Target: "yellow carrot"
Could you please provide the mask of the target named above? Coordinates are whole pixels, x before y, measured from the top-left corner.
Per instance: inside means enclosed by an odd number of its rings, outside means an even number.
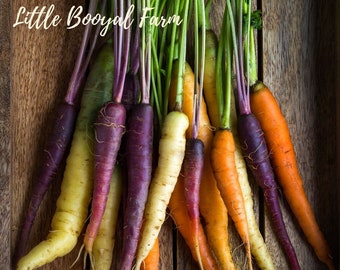
[[[167,115],[163,124],[161,138],[159,144],[159,155],[158,164],[151,182],[144,217],[144,222],[138,247],[137,252],[135,269],[140,269],[142,263],[150,251],[158,236],[166,216],[166,209],[179,175],[184,157],[185,145],[186,141],[185,137],[185,133],[188,127],[189,123],[187,116],[183,113],[176,111],[172,111]]]
[[[100,270],[109,270],[112,263],[113,251],[115,243],[115,234],[118,215],[121,200],[123,180],[123,177],[121,169],[118,164],[116,165],[112,176],[110,185],[110,189],[107,202],[102,221],[101,222],[98,233],[93,245],[91,262],[93,269]]]

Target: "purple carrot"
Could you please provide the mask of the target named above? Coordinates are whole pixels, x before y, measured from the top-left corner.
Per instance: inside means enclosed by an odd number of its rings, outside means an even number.
[[[97,235],[104,212],[110,187],[110,181],[120,147],[123,134],[125,132],[126,110],[122,102],[122,99],[128,62],[131,30],[119,26],[114,26],[113,33],[114,63],[114,68],[113,72],[114,76],[113,91],[113,100],[105,104],[99,112],[97,120],[94,125],[95,127],[94,156],[95,163],[94,178],[94,186],[90,219],[86,229],[84,240],[85,250],[89,253],[91,258],[93,243]],[[119,1],[114,1],[114,17],[118,16],[122,17],[130,6],[131,0]]]
[[[95,132],[94,153],[95,164],[94,171],[95,176],[93,196],[92,201],[92,211],[90,221],[87,227],[84,242],[87,252],[91,253],[93,244],[105,209],[109,188],[110,187],[107,183],[107,179],[111,179],[112,174],[117,155],[120,145],[121,139],[125,130],[125,124],[126,112],[125,108],[122,104],[111,101],[102,106],[94,125]]]
[[[185,199],[189,217],[192,222],[193,240],[197,248],[196,251],[197,258],[199,263],[202,264],[199,248],[199,229],[200,221],[199,202],[200,186],[202,175],[204,163],[204,146],[203,142],[199,139],[195,138],[191,138],[186,140],[185,156],[183,161],[182,168],[184,180]]]
[[[46,193],[58,170],[69,146],[72,137],[77,111],[76,105],[80,96],[80,90],[83,84],[88,65],[94,50],[99,31],[97,30],[93,36],[92,43],[89,50],[87,51],[89,45],[92,28],[90,24],[85,27],[82,41],[75,65],[65,98],[57,108],[54,123],[45,145],[42,163],[37,176],[37,180],[33,184],[32,192],[25,219],[19,234],[18,243],[15,250],[13,260],[14,265],[26,252],[27,244],[36,215],[43,198]],[[90,13],[94,14],[98,0],[92,1],[89,8]]]
[[[119,269],[126,270],[130,270],[132,266],[133,261],[136,251],[140,232],[143,220],[143,215],[148,193],[149,184],[151,180],[152,168],[153,131],[153,108],[148,104],[141,103],[133,107],[130,112],[127,123],[126,141],[127,157],[127,169],[128,179],[126,205],[124,210],[123,241],[123,246],[121,260]]]
[[[130,72],[128,72],[125,79],[124,88],[122,99],[122,103],[125,105],[127,112],[135,105],[138,103],[138,99],[140,94],[140,87],[137,74],[134,74]]]
[[[262,129],[256,117],[251,113],[249,114],[244,114],[239,116],[238,121],[238,129],[241,146],[247,163],[259,186],[262,188],[270,219],[273,225],[273,228],[278,238],[289,261],[291,269],[300,269],[296,255],[286,230],[280,207],[278,195],[278,187],[276,183],[272,167],[271,166],[269,158],[269,154]]]
[[[123,233],[123,246],[119,270],[131,270],[136,252],[142,225],[145,206],[147,200],[149,187],[151,180],[153,159],[152,161],[153,141],[153,109],[149,102],[150,78],[150,42],[145,40],[151,36],[147,36],[144,26],[142,29],[136,28],[134,41],[131,47],[131,52],[130,71],[135,79],[138,71],[140,80],[139,84],[134,83],[135,89],[131,89],[133,93],[138,93],[140,96],[140,103],[134,105],[129,112],[127,126],[126,141],[127,157],[126,161],[127,169],[127,196],[125,201]],[[137,18],[139,13],[137,9]]]
[[[32,227],[40,205],[47,190],[52,180],[54,179],[61,162],[63,159],[73,132],[75,119],[77,114],[74,106],[63,102],[59,106],[54,122],[54,126],[52,131],[46,142],[43,155],[43,162],[38,174],[37,179],[33,186],[32,193],[24,222],[21,229],[18,245],[16,247],[14,258],[13,260],[15,264],[26,252],[27,245]]]
[[[184,176],[184,182],[186,202],[189,216],[192,220],[199,221],[199,191],[201,178],[204,162],[204,146],[201,140],[191,138],[193,139],[187,139],[186,144],[185,155],[182,167],[183,172]]]

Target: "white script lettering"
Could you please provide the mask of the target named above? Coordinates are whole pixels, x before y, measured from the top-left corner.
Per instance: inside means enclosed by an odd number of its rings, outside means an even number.
[[[175,24],[178,26],[182,23],[182,19],[177,15],[173,15],[167,18],[163,17],[164,16],[159,17],[155,16],[151,16],[151,17],[147,15],[148,12],[153,10],[155,8],[146,7],[144,8],[143,9],[143,13],[140,19],[139,26],[141,28],[147,23],[151,26],[155,26],[159,27],[159,26],[163,28],[170,24]]]
[[[100,33],[101,36],[104,36],[108,30],[110,25],[118,25],[125,29],[129,29],[133,23],[134,19],[130,19],[132,18],[134,9],[134,5],[131,5],[124,16],[117,16],[113,18],[107,18],[98,13],[94,15],[90,14],[91,13],[86,14],[82,19],[81,15],[83,12],[83,7],[81,6],[75,7],[74,5],[70,10],[67,20],[67,29],[71,29],[76,27],[80,24],[85,25],[89,24],[96,25],[98,24],[102,26]]]
[[[60,15],[53,15],[55,7],[53,4],[47,9],[48,8],[44,5],[39,11],[39,6],[34,7],[33,11],[26,11],[28,10],[24,7],[22,5],[19,9],[17,14],[15,24],[14,22],[13,27],[15,27],[22,24],[27,25],[28,29],[33,29],[31,28],[39,29],[41,28],[46,29],[50,28],[52,26],[54,27],[58,25],[61,21]]]

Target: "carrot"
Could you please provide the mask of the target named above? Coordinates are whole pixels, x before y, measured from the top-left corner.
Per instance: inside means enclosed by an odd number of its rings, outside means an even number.
[[[204,11],[204,1],[196,0],[194,2],[194,33],[195,53],[194,66],[196,72],[194,76],[194,90],[191,105],[193,114],[189,124],[192,122],[192,137],[187,137],[184,160],[182,166],[184,177],[184,186],[186,205],[189,217],[192,221],[192,235],[196,248],[196,255],[198,263],[201,269],[203,269],[202,260],[199,247],[199,236],[200,214],[199,210],[200,190],[200,186],[204,162],[204,144],[198,137],[198,128],[200,124],[200,109],[203,91],[201,86],[198,82],[199,73],[203,78],[204,66],[204,61],[201,60],[205,53],[205,33],[202,34],[199,40],[199,27],[205,27],[205,17],[201,16]],[[187,85],[183,84],[183,93]],[[184,75],[186,71],[184,67]]]
[[[239,116],[238,127],[239,135],[243,152],[246,159],[247,163],[259,185],[264,190],[264,198],[267,205],[267,209],[275,231],[291,265],[292,269],[300,269],[294,249],[291,243],[287,232],[284,223],[279,203],[278,194],[278,188],[276,184],[273,171],[269,159],[269,154],[265,140],[259,123],[253,114],[245,114]]]
[[[76,126],[69,155],[67,161],[61,187],[61,192],[58,198],[56,210],[51,225],[51,230],[46,239],[33,248],[31,251],[18,262],[18,270],[33,269],[50,262],[57,258],[65,255],[73,249],[77,242],[78,237],[81,232],[88,214],[88,207],[90,200],[92,190],[93,178],[93,155],[92,146],[94,137],[93,124],[95,115],[102,104],[107,100],[111,99],[111,89],[113,81],[112,73],[113,63],[113,56],[112,51],[109,46],[105,46],[101,51],[95,61],[94,65],[91,70],[85,86],[81,103],[81,108],[77,119]]]
[[[59,105],[56,110],[53,122],[53,127],[45,144],[42,161],[40,168],[32,189],[30,200],[25,219],[22,225],[19,235],[19,240],[14,255],[13,262],[14,266],[18,261],[26,252],[27,244],[34,220],[42,200],[55,176],[68,150],[74,129],[75,122],[78,111],[76,104],[79,99],[85,76],[85,72],[88,66],[89,61],[92,55],[94,46],[96,39],[96,35],[94,35],[92,48],[86,53],[85,49],[87,48],[89,42],[91,27],[86,25],[83,38],[69,85],[67,93],[63,101]],[[91,6],[88,10],[93,13],[96,6],[97,1],[91,1]]]
[[[231,112],[231,94],[232,90],[231,77],[232,48],[230,44],[230,20],[225,11],[222,24],[221,36],[218,45],[216,68],[216,85],[217,95],[220,101],[218,102],[220,116],[219,127],[215,134],[212,144],[211,155],[211,161],[214,174],[217,182],[217,186],[220,191],[222,198],[235,225],[237,231],[244,245],[248,262],[249,269],[252,269],[251,251],[247,216],[243,194],[238,178],[238,173],[236,168],[235,155],[235,147],[234,138],[231,129],[230,110]],[[222,61],[224,51],[228,51],[224,61]],[[222,81],[223,72],[225,72],[225,80]]]
[[[95,124],[94,160],[95,164],[94,179],[94,186],[91,207],[91,212],[90,219],[85,232],[84,243],[86,251],[91,257],[93,243],[98,231],[105,207],[110,185],[110,181],[113,171],[114,164],[115,164],[122,137],[125,130],[126,110],[123,104],[121,103],[125,80],[128,61],[130,34],[131,31],[115,26],[113,42],[114,48],[114,78],[112,100],[104,104],[98,114]],[[114,15],[122,17],[124,13],[129,5],[130,1],[126,0],[118,5],[118,1],[115,1],[114,9],[115,9]]]
[[[209,103],[208,110],[209,118],[213,127],[218,128],[220,120],[219,117],[219,106],[217,106],[218,102],[217,94],[216,89],[216,64],[217,52],[216,54],[218,41],[216,34],[210,28],[206,30],[206,50],[204,62],[205,62],[204,76],[203,87],[204,96],[208,105]]]
[[[182,167],[184,178],[184,185],[186,206],[188,213],[189,218],[192,220],[192,236],[194,239],[196,250],[196,256],[199,264],[202,270],[202,261],[200,252],[199,247],[199,241],[198,237],[199,233],[200,216],[199,207],[199,195],[200,185],[204,163],[204,147],[203,143],[200,139],[194,138],[188,138],[186,142],[185,155]]]
[[[127,125],[126,141],[127,161],[127,170],[128,180],[126,205],[124,212],[123,241],[123,249],[121,259],[120,269],[131,269],[136,250],[143,219],[143,215],[148,193],[148,189],[151,181],[152,165],[153,124],[153,108],[148,104],[139,104],[131,109]]]
[[[146,257],[157,238],[166,215],[166,209],[178,177],[184,157],[185,145],[185,132],[189,125],[187,115],[177,111],[172,111],[167,116],[164,121],[162,128],[162,134],[159,143],[159,154],[158,163],[153,177],[151,182],[147,201],[144,214],[144,222],[137,250],[135,269],[140,269],[142,262]]]
[[[125,108],[122,104],[109,101],[100,110],[97,119],[94,124],[95,131],[94,152],[94,173],[95,177],[90,220],[85,233],[84,242],[86,250],[91,256],[93,243],[96,237],[102,217],[104,213],[110,186],[106,179],[111,179],[113,171],[113,164],[115,164],[118,151],[123,133],[125,130],[125,121],[126,113]]]
[[[262,129],[257,119],[251,111],[249,97],[249,80],[246,86],[243,80],[244,76],[243,59],[243,49],[244,45],[242,41],[243,24],[239,22],[237,31],[238,35],[236,35],[236,29],[234,21],[234,16],[231,5],[228,1],[226,7],[230,22],[230,28],[232,36],[232,41],[234,50],[237,86],[236,93],[238,109],[239,114],[237,123],[240,142],[247,164],[251,171],[259,186],[263,189],[265,202],[266,202],[268,213],[274,229],[289,262],[291,269],[300,269],[296,254],[291,242],[284,223],[278,197],[277,185],[275,179],[274,173],[269,160],[269,154],[267,146],[265,142]],[[244,1],[238,1],[237,15],[238,21],[242,23],[243,11],[243,7]],[[250,12],[248,12],[247,18],[250,22]],[[250,11],[250,2],[248,7]]]
[[[141,269],[144,270],[158,270],[159,268],[160,250],[159,243],[159,239],[157,238],[152,248],[147,256],[144,260],[141,266]]]
[[[250,103],[252,111],[259,121],[264,133],[264,136],[270,152],[270,158],[272,162],[275,173],[290,206],[302,229],[309,243],[310,243],[319,259],[327,265],[329,269],[335,269],[331,254],[331,251],[326,240],[319,227],[308,199],[303,186],[303,180],[299,171],[293,144],[290,135],[287,123],[275,98],[269,89],[261,82],[257,82],[253,87],[250,97]]]
[[[176,227],[184,239],[191,251],[191,253],[196,262],[198,262],[195,239],[192,236],[192,221],[189,217],[187,209],[182,205],[185,204],[185,200],[184,181],[182,176],[180,175],[177,182],[173,192],[169,203],[170,215],[175,223]],[[215,259],[209,247],[208,240],[205,235],[204,230],[201,223],[199,223],[198,228],[199,248],[203,269],[219,269]]]
[[[209,244],[216,259],[218,261],[219,269],[230,270],[237,269],[233,260],[231,249],[229,242],[228,223],[228,212],[216,184],[216,180],[211,167],[209,151],[206,148],[207,154],[206,152],[205,164],[201,183],[200,194],[200,210],[205,222],[205,230]]]
[[[150,97],[151,45],[150,39],[152,34],[143,27],[141,31],[139,55],[139,75],[141,83],[140,102],[131,108],[127,123],[126,143],[127,159],[127,196],[125,204],[123,234],[123,249],[119,269],[131,269],[136,252],[139,237],[142,226],[143,216],[152,174],[153,150],[153,120],[154,122],[153,108],[150,104]],[[150,4],[149,1],[143,1],[142,5],[138,6],[137,14],[141,14],[141,9]],[[138,60],[134,59],[132,62]]]
[[[252,193],[250,185],[249,185],[247,169],[245,161],[243,157],[241,146],[238,138],[237,129],[237,119],[235,105],[232,101],[231,116],[231,120],[232,132],[234,136],[235,150],[235,157],[236,167],[238,174],[238,178],[242,191],[244,199],[248,224],[251,252],[254,257],[256,261],[258,266],[262,269],[275,269],[274,263],[262,236],[255,218],[255,214],[253,208],[253,204]]]
[[[117,164],[111,177],[110,189],[108,199],[102,220],[99,229],[98,233],[93,245],[93,256],[91,260],[93,269],[108,270],[111,268],[114,247],[115,245],[115,235],[118,216],[119,209],[121,200],[123,181],[123,177],[121,168]]]
[[[211,152],[211,159],[213,171],[217,182],[217,186],[226,205],[229,213],[233,220],[236,228],[245,246],[249,263],[249,267],[251,270],[250,244],[247,219],[242,193],[238,179],[235,160],[235,146],[233,136],[230,130],[223,129],[219,129],[214,136]]]
[[[200,266],[202,268],[201,258],[198,241],[198,230],[200,222],[199,203],[199,195],[200,185],[204,163],[204,143],[194,135],[196,127],[194,122],[195,114],[193,110],[194,106],[194,97],[193,99],[195,84],[194,73],[186,61],[184,68],[183,85],[183,96],[182,111],[188,116],[189,122],[189,127],[187,130],[186,138],[187,138],[185,150],[185,154],[182,166],[182,173],[184,177],[185,203],[184,207],[188,212],[188,216],[191,220],[190,224],[193,226],[191,230],[191,236],[195,244],[196,250],[195,258],[197,259]],[[175,106],[175,98],[179,66],[179,62],[175,61],[172,72],[172,78],[169,91],[169,107]],[[197,126],[201,125],[198,121]]]
[[[204,161],[200,191],[200,200],[199,204],[200,210],[205,222],[205,230],[207,234],[207,239],[211,248],[219,263],[220,269],[235,269],[231,254],[228,238],[228,214],[227,209],[216,186],[216,181],[211,167],[210,156],[211,146],[213,138],[213,132],[208,115],[207,108],[204,98],[201,101],[199,113],[200,113],[198,129],[198,138],[204,143]],[[183,97],[182,111],[188,116],[189,122],[189,127],[187,131],[186,138],[193,138],[192,128],[193,124],[193,102],[195,82],[193,70],[187,62],[185,65]],[[177,83],[176,74],[179,63],[175,63],[170,88],[169,106],[172,107],[175,105],[175,87]],[[192,236],[185,236],[182,233],[188,232],[192,235],[192,230],[183,229],[179,231],[185,239]],[[175,223],[185,224],[185,221],[176,221],[176,215],[174,214]],[[176,211],[172,209],[170,202],[169,206],[171,211]],[[205,257],[206,255],[201,256]]]

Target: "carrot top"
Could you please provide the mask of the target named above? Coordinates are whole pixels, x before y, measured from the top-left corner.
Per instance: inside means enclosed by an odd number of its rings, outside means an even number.
[[[202,97],[203,91],[204,65],[205,48],[206,36],[206,31],[202,31],[201,36],[201,40],[199,31],[206,28],[206,18],[202,15],[205,13],[205,9],[204,0],[194,0],[194,36],[195,44],[194,42],[195,51],[194,68],[195,78],[195,82],[193,103],[193,131],[192,129],[193,138],[197,138],[198,134],[199,119],[200,113],[199,114]],[[200,77],[200,82],[198,81]]]
[[[221,30],[220,38],[218,42],[217,58],[216,63],[216,89],[219,103],[218,105],[219,109],[220,121],[220,128],[226,129],[230,129],[230,110],[232,87],[232,56],[233,48],[231,42],[231,21],[229,16],[227,12],[224,12]],[[228,0],[227,3],[230,4]],[[221,79],[224,78],[224,80]]]
[[[145,23],[141,30],[141,40],[140,53],[139,58],[140,56],[140,69],[141,91],[141,103],[149,103],[150,99],[150,94],[149,96],[150,88],[150,78],[151,74],[150,73],[151,69],[150,65],[151,59],[151,45],[150,41],[151,37],[151,29],[149,29],[150,25]],[[137,15],[139,18],[142,8],[150,7],[150,0],[144,0],[140,1],[137,1]]]
[[[160,16],[165,14],[166,17],[176,16],[180,19],[175,23],[163,28],[157,28],[157,32],[151,29],[151,59],[152,63],[151,74],[151,99],[155,107],[159,123],[161,128],[164,119],[168,112],[168,100],[170,84],[174,61],[177,60],[179,63],[178,78],[176,100],[176,106],[170,110],[181,110],[183,86],[183,79],[186,56],[188,23],[191,12],[191,0],[180,1],[173,1],[153,1],[150,3],[155,5],[152,11],[155,16]]]
[[[72,73],[70,81],[68,87],[67,93],[65,97],[65,101],[69,104],[74,104],[77,95],[80,89],[85,78],[86,72],[94,50],[99,33],[100,27],[98,27],[92,38],[92,43],[88,51],[87,51],[90,40],[92,28],[92,24],[87,24],[85,27],[84,33],[80,47],[77,57],[75,66]],[[88,11],[92,16],[96,11],[98,4],[98,0],[91,0],[89,6]]]
[[[122,98],[124,88],[124,84],[128,62],[129,54],[131,31],[130,26],[128,29],[124,29],[124,27],[120,27],[119,25],[115,25],[113,30],[113,36],[114,56],[115,54],[114,63],[114,73],[113,96],[113,100],[118,103],[120,103]],[[116,0],[114,3],[113,14],[114,12],[114,17],[118,16],[123,17],[126,12],[126,9],[131,6],[131,0],[119,1]],[[127,19],[130,21],[130,18]]]
[[[244,67],[246,75],[248,79],[248,87],[254,85],[258,79],[257,68],[257,64],[255,44],[254,29],[262,29],[262,25],[261,10],[255,10],[251,12],[251,8],[250,4],[245,3],[244,12],[244,26],[245,24],[244,31]]]

